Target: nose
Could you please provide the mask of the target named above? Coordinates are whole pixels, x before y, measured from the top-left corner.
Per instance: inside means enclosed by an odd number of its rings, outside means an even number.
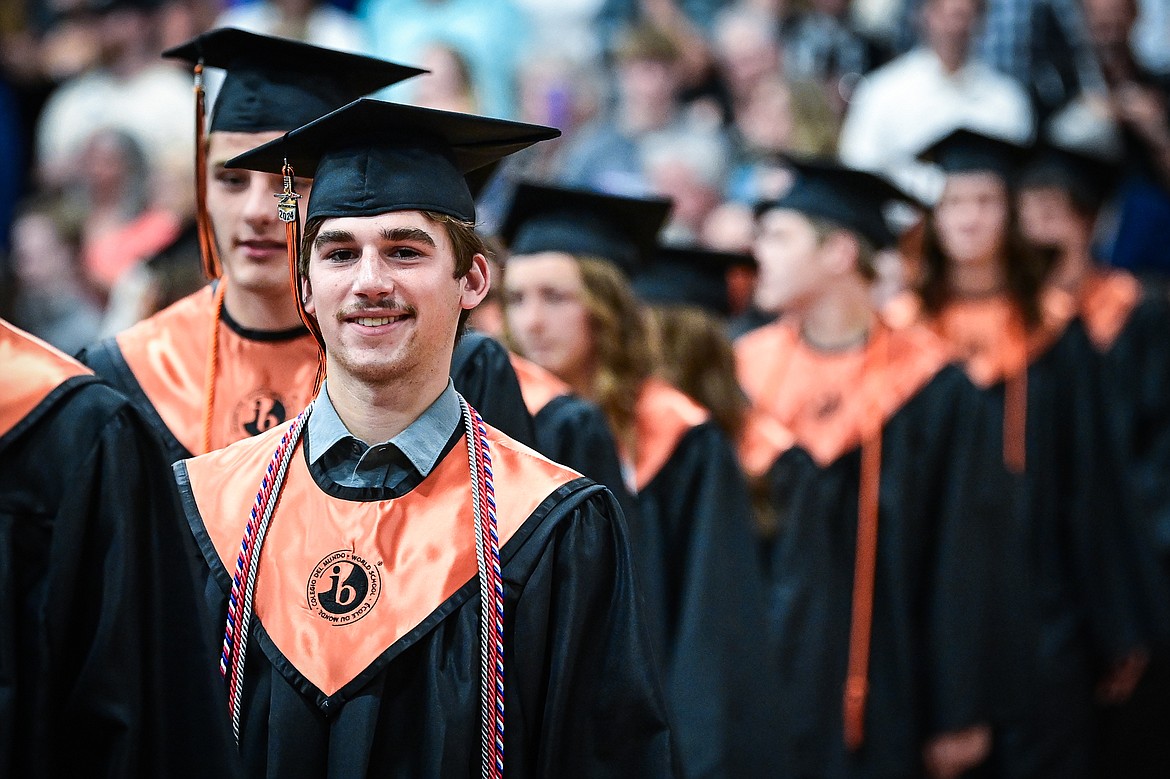
[[[277,218],[276,201],[272,194],[278,190],[273,189],[268,176],[258,175],[253,175],[250,179],[247,195],[242,206],[242,216],[249,226],[258,232],[262,232],[265,228],[275,223]]]
[[[377,298],[392,295],[395,286],[392,275],[379,255],[376,247],[364,247],[360,258],[355,264],[355,274],[353,284],[353,290],[356,295],[364,297]]]

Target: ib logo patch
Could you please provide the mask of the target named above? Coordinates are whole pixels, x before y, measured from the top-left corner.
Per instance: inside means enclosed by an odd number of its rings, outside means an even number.
[[[232,417],[232,429],[240,435],[253,436],[258,435],[286,421],[287,415],[287,405],[280,396],[268,390],[262,389],[254,392],[247,396],[235,407]]]
[[[336,626],[351,624],[369,614],[379,598],[381,590],[380,575],[376,566],[347,550],[340,550],[326,555],[314,568],[308,580],[306,593],[309,607],[319,617]]]

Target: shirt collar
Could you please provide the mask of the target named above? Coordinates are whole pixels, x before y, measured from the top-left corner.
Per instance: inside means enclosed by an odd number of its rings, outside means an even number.
[[[397,435],[382,444],[394,445],[425,478],[433,469],[460,420],[462,412],[457,394],[450,379],[446,387],[437,399],[412,423]],[[339,416],[329,397],[327,380],[319,394],[309,421],[306,441],[309,463],[315,463],[338,443],[346,440],[360,442],[363,450],[370,447],[351,433]]]

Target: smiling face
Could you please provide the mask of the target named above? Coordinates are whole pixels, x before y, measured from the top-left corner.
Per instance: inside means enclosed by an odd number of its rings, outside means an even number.
[[[419,211],[399,211],[368,217],[326,218],[310,248],[307,280],[304,284],[305,311],[316,318],[325,342],[329,381],[351,378],[370,386],[403,380],[418,385],[446,380],[461,312],[475,307],[488,291],[489,271],[483,254],[474,255],[468,274],[455,279],[455,253],[446,229]]]
[[[586,293],[580,267],[571,255],[557,251],[510,257],[506,268],[504,282],[505,315],[508,332],[521,354],[575,387],[586,384],[593,371],[595,356],[592,325],[585,299]]]
[[[223,168],[226,161],[265,142],[281,136],[280,132],[252,133],[214,132],[209,135],[207,206],[216,237],[224,272],[234,289],[272,299],[289,298],[289,276],[284,223],[278,221],[275,194],[283,189],[282,176],[253,171]],[[296,179],[296,191],[306,203],[311,190],[311,180]]]

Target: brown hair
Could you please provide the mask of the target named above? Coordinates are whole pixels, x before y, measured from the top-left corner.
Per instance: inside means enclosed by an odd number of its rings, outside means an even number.
[[[646,326],[640,306],[625,276],[611,263],[596,257],[578,256],[577,260],[583,283],[583,303],[589,314],[597,365],[592,381],[593,399],[602,408],[618,441],[630,448],[635,436],[634,422],[636,402],[641,385],[652,374],[652,360]]]
[[[1008,201],[1009,222],[1001,240],[1000,257],[1007,293],[1018,308],[1028,328],[1038,326],[1041,321],[1040,299],[1046,278],[1056,255],[1042,252],[1026,242],[1019,229],[1014,204],[1009,192]],[[947,271],[948,260],[943,251],[933,210],[926,217],[922,242],[921,280],[918,291],[925,311],[932,315],[938,315],[952,297]]]
[[[457,279],[466,276],[472,267],[474,258],[478,253],[490,258],[490,252],[485,241],[475,229],[475,224],[449,215],[431,211],[420,212],[431,222],[441,225],[444,229],[452,246],[455,259],[455,267],[453,277]],[[295,294],[300,295],[300,281],[307,277],[312,247],[325,220],[331,217],[320,216],[307,219],[304,227],[296,265],[298,276],[294,284]],[[458,325],[456,340],[462,336],[470,310],[466,309],[461,312]]]
[[[693,306],[648,306],[647,315],[652,335],[656,372],[709,410],[715,422],[732,441],[737,440],[743,425],[748,402],[736,379],[734,350],[721,322],[708,312]]]

